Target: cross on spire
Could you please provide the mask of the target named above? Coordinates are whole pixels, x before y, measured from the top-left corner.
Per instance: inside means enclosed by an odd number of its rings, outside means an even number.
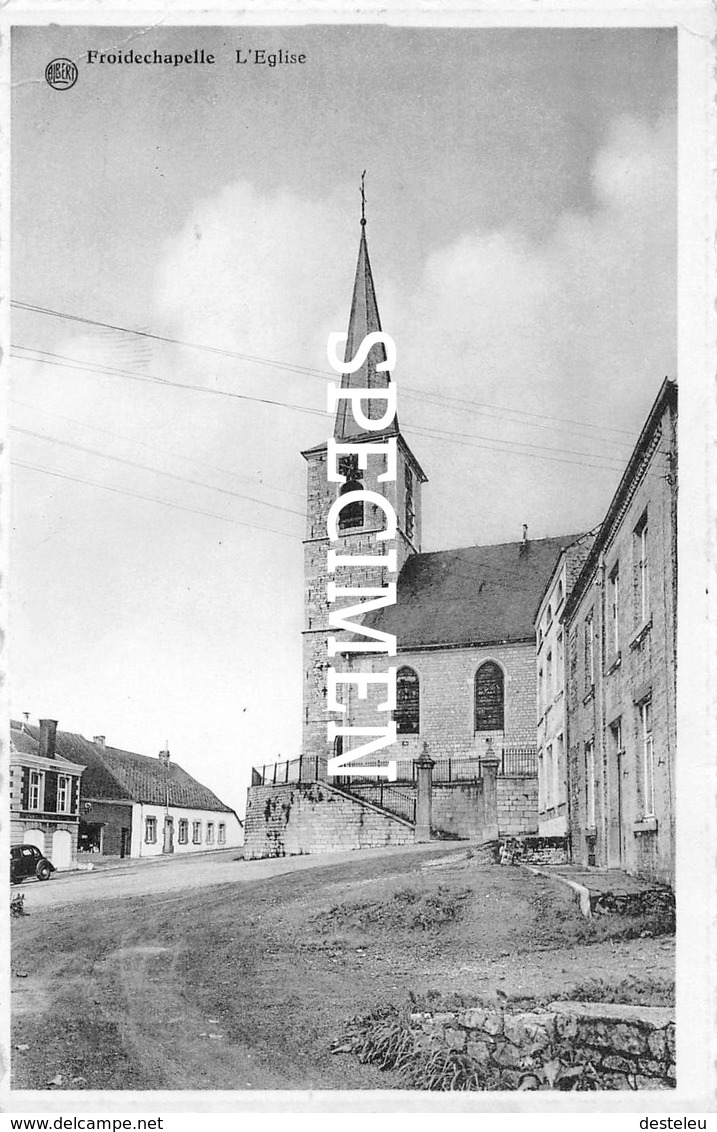
[[[363,170],[361,177],[361,184],[360,188],[361,196],[361,225],[366,226],[365,209],[366,198],[365,195],[365,180],[366,170]]]

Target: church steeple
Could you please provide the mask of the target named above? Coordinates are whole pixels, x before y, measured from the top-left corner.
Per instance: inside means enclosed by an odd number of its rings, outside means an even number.
[[[368,250],[366,235],[365,203],[362,178],[362,209],[360,242],[344,357],[348,360],[355,356],[361,343],[367,335],[382,330]],[[372,347],[364,363],[354,373],[342,375],[342,388],[386,388],[391,380],[388,370],[377,371],[377,367],[387,360],[384,344],[379,343]],[[346,441],[366,436],[355,420],[349,403],[342,401],[337,411],[334,432],[334,439]],[[367,416],[373,420],[383,415],[385,407],[380,401],[368,405]],[[399,432],[397,415],[390,432]]]

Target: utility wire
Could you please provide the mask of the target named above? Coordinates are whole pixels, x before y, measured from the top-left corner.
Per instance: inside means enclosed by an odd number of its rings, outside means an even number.
[[[50,357],[29,357],[18,354],[11,355],[18,360],[95,373],[103,376],[114,377],[120,376],[141,382],[165,386],[217,396],[222,396],[248,402],[260,403],[293,410],[307,414],[327,417],[324,411],[292,403],[224,390],[215,389],[195,384],[189,384],[149,375],[141,375],[128,370],[120,370],[89,363],[70,364],[66,361],[54,360],[50,351],[37,351]],[[11,345],[12,350],[22,349],[27,350],[33,348]],[[60,358],[61,354],[54,357]]]
[[[54,471],[40,466],[14,459],[10,461],[14,466],[33,470],[44,474],[82,484],[162,505],[173,509],[206,516],[236,525],[272,533],[295,540],[299,537],[287,531],[236,519],[209,511],[167,501],[162,499],[121,488]]]
[[[11,426],[12,431],[35,438],[61,445],[78,451],[142,470],[165,476],[183,483],[208,489],[226,495],[304,518],[304,513],[293,508],[289,508],[228,489],[198,481],[170,472],[143,464],[55,437],[25,429],[18,426]]]
[[[63,361],[52,361],[53,356],[61,359],[62,355],[54,355],[49,351],[38,351],[50,355],[50,358],[33,358],[20,355],[13,355],[20,360],[58,366],[62,368],[76,369],[109,377],[121,377],[216,395],[221,395],[246,401],[272,405],[326,418],[326,411],[286,402],[177,382],[166,379],[143,375],[128,370],[112,369],[92,363],[71,365]],[[438,432],[442,432],[444,438],[451,439],[462,436],[510,446],[499,448],[492,447],[487,450],[511,453],[514,448],[518,450],[516,454],[551,460],[549,456],[541,457],[537,453],[520,451],[526,447],[549,453],[559,453],[565,450],[548,446],[534,445],[529,442],[505,440],[473,434],[459,434],[444,430],[426,430],[416,426],[411,430],[439,439]],[[610,465],[563,459],[559,456],[553,456],[553,461],[598,468],[625,466],[616,462]],[[591,456],[595,459],[604,459],[617,461],[617,457],[602,457],[599,453],[571,451],[571,454]],[[13,345],[13,349],[29,350],[34,348]],[[485,447],[474,443],[474,447]]]
[[[19,309],[89,325],[220,355],[301,374],[307,376],[314,376],[326,381],[335,379],[335,375],[319,369],[235,351],[125,327],[62,312],[13,299],[10,304]],[[487,403],[440,394],[439,400],[454,401],[500,412],[504,411],[539,420],[550,421],[633,437],[632,431],[609,426],[596,425],[592,422],[583,422],[501,406],[493,406]],[[401,383],[401,390],[413,397],[425,398],[433,395]]]
[[[86,422],[12,397],[11,402],[35,412],[40,412],[77,425],[83,428],[110,436],[147,449],[165,454],[194,463],[237,479],[242,482],[262,486],[304,500],[304,494],[266,482],[261,479],[255,480],[242,476],[226,468],[208,463],[189,457],[185,454],[153,444],[149,444],[138,439],[96,425],[92,425]]]

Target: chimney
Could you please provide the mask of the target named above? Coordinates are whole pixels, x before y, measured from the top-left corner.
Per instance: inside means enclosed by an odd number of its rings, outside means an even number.
[[[158,757],[161,762],[166,769],[169,765],[170,753],[168,748],[163,749],[165,750],[160,751]]]
[[[101,748],[105,748],[105,741],[106,737],[103,735],[97,735],[93,737],[93,743]]]
[[[30,713],[28,712],[23,712],[24,720],[21,726],[21,730],[26,733],[28,733],[27,728],[27,724],[29,723]]]
[[[56,754],[56,740],[57,720],[41,719],[40,724],[39,749],[38,753],[40,757],[54,759]]]
[[[519,556],[527,552],[529,546],[528,533],[528,525],[523,523],[523,533],[522,542],[519,548]]]

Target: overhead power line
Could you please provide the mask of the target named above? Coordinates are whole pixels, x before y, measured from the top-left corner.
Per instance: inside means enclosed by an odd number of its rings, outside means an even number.
[[[63,312],[13,299],[11,305],[19,309],[77,323],[98,327],[223,356],[300,374],[319,378],[325,381],[335,380],[335,374],[315,368],[241,352],[126,327]],[[422,399],[437,396],[440,401],[452,401],[499,413],[506,412],[547,422],[553,422],[632,437],[633,433],[629,430],[566,418],[557,417],[504,406],[497,406],[483,402],[441,394],[435,395],[401,383],[401,390],[411,397]]]
[[[199,508],[190,507],[133,491],[62,473],[19,460],[14,459],[10,461],[14,466],[32,470],[54,477],[98,488],[104,490],[155,503],[173,509],[206,516],[235,525],[277,534],[295,540],[300,537],[279,529],[263,525],[240,520]]]
[[[268,404],[317,416],[326,419],[327,415],[325,411],[293,403],[199,386],[141,374],[129,370],[88,363],[69,364],[65,361],[54,361],[53,358],[64,358],[64,355],[54,355],[49,351],[38,351],[49,356],[36,358],[13,354],[20,360],[80,370],[108,377],[120,377],[214,395],[224,396],[250,402]],[[590,463],[585,461],[567,460],[560,455],[564,450],[549,446],[535,445],[529,442],[489,437],[483,437],[479,434],[460,434],[447,430],[428,430],[416,426],[408,430],[431,436],[435,439],[441,439],[438,433],[450,441],[460,436],[467,436],[488,442],[495,446],[487,450],[509,452],[515,450],[524,456],[533,455],[537,458],[552,459],[557,462],[573,464],[581,463],[585,466],[600,468],[611,466],[615,468],[625,466],[616,462],[618,457],[605,457],[589,451],[570,452],[575,455],[585,455],[595,460],[613,460],[612,465]],[[537,452],[556,453],[553,457],[538,457]],[[13,345],[12,349],[30,350],[34,348]],[[523,451],[527,447],[537,450],[531,453]],[[496,448],[498,443],[509,447]],[[475,447],[484,447],[480,443]]]
[[[50,355],[46,357],[29,357],[19,354],[12,354],[19,360],[50,365],[57,367],[84,371],[110,377],[122,377],[146,383],[192,391],[214,396],[221,396],[248,402],[264,404],[289,409],[311,415],[326,416],[325,412],[302,405],[225,390],[221,390],[199,385],[173,381],[169,379],[148,375],[144,375],[128,370],[121,370],[92,363],[81,363],[74,359],[75,365],[63,360],[53,360],[63,355],[53,355],[51,351],[37,350],[38,353]],[[11,344],[11,350],[34,350],[31,348]]]
[[[184,483],[203,488],[246,501],[304,518],[304,513],[295,509],[286,507],[228,489],[198,481],[165,470],[159,469],[108,453],[81,445],[65,440],[16,426],[11,426],[12,431],[38,439],[53,443],[88,454],[142,470],[152,472]]]
[[[242,482],[261,486],[304,500],[304,494],[271,483],[261,479],[253,480],[248,477],[241,476],[229,469],[190,457],[186,454],[154,444],[150,444],[124,434],[71,417],[15,398],[11,398],[12,403],[23,407],[35,412],[39,412],[79,426],[88,430],[98,432],[149,450],[162,453],[200,465],[205,468],[230,476]]]

